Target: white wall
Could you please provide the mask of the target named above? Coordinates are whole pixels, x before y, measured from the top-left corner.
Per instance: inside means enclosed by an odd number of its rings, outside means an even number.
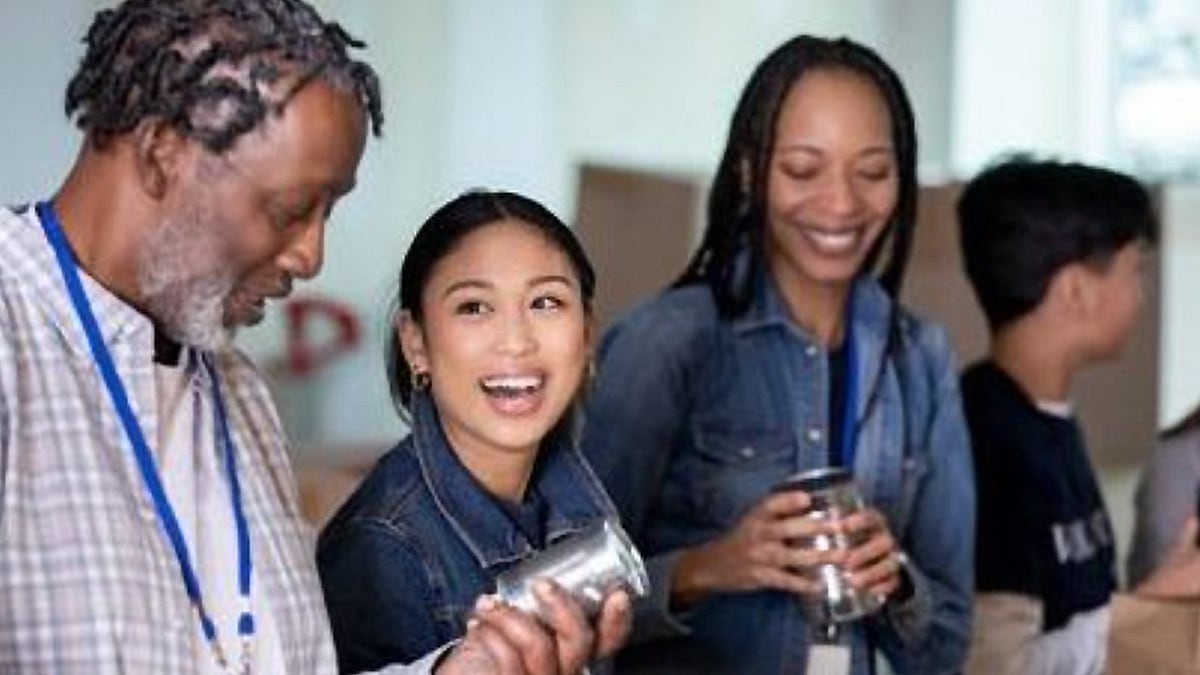
[[[950,26],[953,0],[843,0],[836,2],[772,0],[580,0],[554,4],[558,9],[559,96],[564,142],[570,157],[688,173],[710,173],[719,158],[737,96],[757,63],[783,41],[803,31],[829,36],[846,35],[873,46],[900,71],[915,101],[924,161],[937,170],[946,163],[948,142]]]
[[[1200,185],[1180,185],[1166,189],[1162,206],[1164,227],[1160,244],[1163,252],[1163,304],[1164,308],[1161,362],[1160,419],[1164,427],[1177,422],[1200,403],[1200,323],[1197,319],[1200,300],[1196,294],[1196,275],[1200,268],[1200,228],[1197,223],[1200,212]]]
[[[988,0],[957,0],[954,21],[952,132],[952,171],[965,178],[999,155],[1018,150],[1099,163],[1113,162],[1110,132],[1113,116],[1110,95],[1113,76],[1108,66],[1113,40],[1114,0],[1007,0],[1001,4]]]
[[[95,6],[83,0],[42,0],[36,13],[23,2],[0,2],[0,82],[4,82],[3,122],[0,126],[0,146],[5,156],[0,164],[0,183],[3,187],[2,203],[11,204],[48,197],[58,187],[66,167],[77,149],[77,135],[63,113],[67,81],[83,53],[78,42]]]

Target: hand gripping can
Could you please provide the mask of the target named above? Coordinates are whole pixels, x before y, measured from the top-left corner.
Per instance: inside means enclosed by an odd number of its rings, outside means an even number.
[[[633,598],[645,596],[649,588],[648,576],[640,555],[626,534],[614,520],[603,519],[565,538],[500,574],[497,579],[497,593],[503,601],[529,614],[538,615],[539,606],[533,591],[533,582],[540,578],[552,580],[565,590],[580,606],[590,619],[596,616],[608,594],[620,588],[626,589]]]
[[[793,475],[776,487],[775,491],[798,490],[806,492],[812,500],[805,517],[826,521],[840,520],[864,509],[865,504],[849,472],[839,467],[824,467]],[[867,590],[858,590],[851,586],[846,572],[834,564],[821,564],[811,571],[821,583],[824,589],[820,598],[806,598],[805,608],[811,622],[820,625],[838,624],[861,618],[881,608],[881,601]],[[819,551],[850,550],[864,542],[866,534],[825,533],[798,539],[794,545]]]

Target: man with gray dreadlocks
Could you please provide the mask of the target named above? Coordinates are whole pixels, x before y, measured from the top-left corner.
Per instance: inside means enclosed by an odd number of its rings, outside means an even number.
[[[266,386],[246,358],[228,344],[231,329],[260,320],[266,299],[287,296],[294,280],[311,278],[321,269],[325,224],[336,201],[352,189],[368,126],[377,136],[383,119],[375,71],[347,53],[360,44],[300,0],[130,0],[96,15],[81,65],[66,91],[66,110],[85,135],[74,166],[57,192],[36,204],[0,209],[0,673],[332,673],[336,662],[315,567],[311,535],[300,517],[284,439]],[[594,637],[577,608],[560,593],[547,608],[548,627],[502,607],[478,611],[463,642],[395,672],[542,673],[578,670],[590,653]]]

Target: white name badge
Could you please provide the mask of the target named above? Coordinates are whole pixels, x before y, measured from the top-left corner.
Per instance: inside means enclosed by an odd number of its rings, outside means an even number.
[[[851,666],[851,655],[849,647],[844,645],[827,645],[817,644],[809,646],[806,671],[806,675],[849,675]]]

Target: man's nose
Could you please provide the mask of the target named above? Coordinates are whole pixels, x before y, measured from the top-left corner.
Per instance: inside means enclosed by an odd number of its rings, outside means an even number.
[[[326,220],[323,216],[304,227],[284,251],[282,267],[294,278],[311,279],[319,273],[323,265],[324,247],[324,239],[326,227]]]

